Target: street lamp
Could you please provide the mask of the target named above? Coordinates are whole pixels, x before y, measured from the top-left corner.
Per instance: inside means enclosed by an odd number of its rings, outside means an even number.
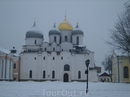
[[[89,59],[85,61],[85,62],[87,69],[86,73],[87,75],[87,84],[86,89],[86,93],[88,93],[88,68],[90,61]]]

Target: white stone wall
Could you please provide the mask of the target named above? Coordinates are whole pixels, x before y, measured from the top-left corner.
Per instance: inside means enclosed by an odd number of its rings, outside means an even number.
[[[39,77],[41,72],[40,68],[41,69],[39,65],[41,64],[40,59],[41,61],[41,58],[39,54],[31,53],[32,54],[29,53],[25,53],[27,54],[23,54],[21,57],[21,61],[20,70],[21,68],[20,73],[20,78],[22,79],[31,79],[31,78],[29,78],[29,71],[32,70],[32,80],[33,79],[39,79]]]
[[[65,42],[65,36],[67,36],[68,40],[68,42],[71,42],[72,38],[71,40],[72,32],[73,31],[67,30],[61,30],[61,43],[64,42]]]
[[[68,51],[73,48],[73,47],[72,43],[68,42],[65,42],[61,43],[60,47],[61,45],[61,50],[67,50]]]
[[[89,70],[88,75],[88,81],[90,81],[97,82],[98,80],[97,70]]]
[[[43,41],[43,39],[41,38],[28,38],[24,39],[26,40],[26,45],[38,45],[42,45]],[[36,44],[35,43],[36,40]]]
[[[85,71],[86,69],[85,60],[87,60],[87,56],[84,54],[75,54],[74,56],[73,54],[73,58],[72,56],[73,60],[72,63],[73,61],[72,68],[73,66],[72,70],[73,68],[72,75],[73,75],[72,78],[74,80],[86,80]],[[81,78],[78,78],[78,71],[81,71]]]
[[[21,56],[21,62],[20,79],[22,80],[58,80],[63,81],[63,76],[66,72],[69,76],[69,81],[77,80],[81,81],[86,80],[86,76],[85,71],[86,69],[85,60],[89,59],[87,58],[89,57],[84,54],[82,54],[70,55],[72,54],[68,51],[62,51],[58,56],[56,52],[51,52],[51,54],[46,53],[48,52],[43,52],[43,53],[39,55],[40,54],[32,54],[26,53],[22,55]],[[97,81],[96,71],[89,71],[90,75],[89,80],[92,81]],[[70,71],[64,71],[64,65],[67,64],[70,66]],[[43,78],[43,70],[47,71],[46,72],[46,78]],[[55,72],[55,78],[53,79],[52,77],[52,73],[53,69]],[[29,78],[29,71],[32,70],[32,78]],[[78,71],[81,71],[81,78],[78,78]],[[60,58],[63,57],[63,60]],[[55,58],[53,61],[53,57]],[[35,59],[36,56],[36,61]],[[45,56],[45,60],[44,58]]]
[[[90,59],[90,63],[89,67],[94,67],[94,52],[90,52],[88,56],[87,54],[89,61]]]
[[[77,44],[77,36],[79,37],[79,45],[83,45],[83,35],[79,34],[77,35],[73,35],[72,36],[72,42],[73,44]]]
[[[49,35],[49,43],[53,43],[54,41],[54,37],[56,37],[56,44],[60,44],[60,36],[58,35]]]
[[[45,47],[47,51],[48,43],[47,42],[43,42],[42,48],[44,52],[45,51]]]

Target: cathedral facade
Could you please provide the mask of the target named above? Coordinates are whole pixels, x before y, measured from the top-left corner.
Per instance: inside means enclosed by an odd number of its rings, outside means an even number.
[[[23,50],[20,55],[21,60],[20,61],[20,81],[32,80],[35,81],[49,81],[47,80],[54,81],[61,81],[65,82],[78,81],[86,81],[86,67],[85,62],[88,58],[90,61],[89,67],[94,69],[94,52],[91,51],[86,48],[87,47],[83,45],[83,40],[84,32],[79,28],[78,23],[75,28],[74,30],[72,26],[71,25],[67,20],[65,15],[64,21],[59,24],[58,29],[54,23],[54,27],[48,32],[49,38],[49,42],[45,42],[44,39],[43,33],[37,29],[35,21],[31,30],[27,31],[25,36],[25,40],[26,44],[24,45],[23,46]],[[89,70],[88,80],[91,81],[98,81],[97,71],[93,69]]]

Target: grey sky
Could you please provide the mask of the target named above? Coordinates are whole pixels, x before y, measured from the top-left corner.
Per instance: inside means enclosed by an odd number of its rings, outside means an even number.
[[[52,29],[54,22],[56,22],[56,24],[57,28],[59,24],[63,21],[65,14],[65,9],[66,11],[67,20],[71,23],[74,29],[78,20],[80,29],[84,32],[84,45],[90,50],[95,52],[95,61],[96,65],[101,66],[101,62],[103,61],[105,54],[109,54],[110,48],[105,44],[105,40],[108,40],[110,35],[109,30],[110,29],[114,28],[114,24],[116,23],[118,15],[124,10],[124,3],[128,0],[20,0],[0,0],[0,47],[7,49],[11,49],[14,45],[18,51],[19,53],[23,47],[21,46],[25,44],[25,35],[28,30],[32,27],[34,20],[35,17],[36,19],[36,24],[39,29],[43,32],[45,41],[49,41],[48,37],[48,33],[50,29]]]

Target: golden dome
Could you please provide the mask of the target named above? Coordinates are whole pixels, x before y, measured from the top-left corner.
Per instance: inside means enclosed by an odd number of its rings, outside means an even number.
[[[67,20],[65,15],[64,21],[63,22],[59,24],[58,29],[61,30],[73,30],[73,28],[69,22]]]

